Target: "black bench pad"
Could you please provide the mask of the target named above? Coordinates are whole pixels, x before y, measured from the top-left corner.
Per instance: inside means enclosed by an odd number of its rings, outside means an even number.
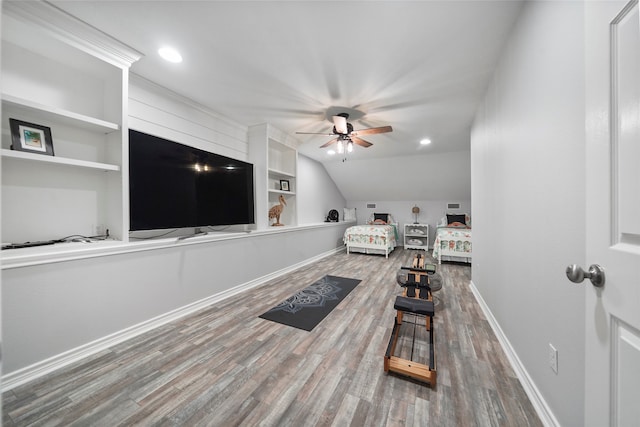
[[[434,316],[434,305],[432,301],[429,301],[412,298],[405,297],[401,296],[397,296],[394,306],[394,309],[399,310],[404,312],[408,312],[420,314],[430,316]]]

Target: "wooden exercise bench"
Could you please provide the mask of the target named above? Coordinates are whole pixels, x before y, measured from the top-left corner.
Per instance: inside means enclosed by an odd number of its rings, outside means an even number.
[[[434,387],[436,383],[436,366],[435,359],[433,322],[434,306],[429,283],[428,275],[435,273],[435,265],[424,265],[424,255],[416,254],[411,267],[401,267],[409,271],[408,280],[404,287],[402,296],[397,296],[394,305],[396,312],[393,329],[384,359],[384,371],[398,373],[427,383]],[[429,365],[416,362],[410,359],[404,359],[394,355],[403,319],[404,312],[424,316],[426,329],[429,333]],[[415,342],[415,329],[411,352],[412,356]],[[414,321],[414,329],[416,324]]]

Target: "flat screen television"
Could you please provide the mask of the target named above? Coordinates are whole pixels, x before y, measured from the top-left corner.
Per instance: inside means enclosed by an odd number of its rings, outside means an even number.
[[[202,150],[165,139],[130,129],[129,134],[129,177],[130,231],[244,224],[254,224],[254,181],[252,164]]]

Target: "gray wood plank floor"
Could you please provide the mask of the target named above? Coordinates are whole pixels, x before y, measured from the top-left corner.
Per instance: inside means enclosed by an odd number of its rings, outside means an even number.
[[[469,288],[470,266],[450,263],[437,266],[444,279],[443,288],[436,293],[435,333],[438,379],[435,388],[383,371],[383,360],[395,316],[392,303],[401,290],[395,279],[400,266],[408,266],[414,252],[397,248],[387,260],[383,256],[339,253],[274,280],[241,296],[233,297],[3,394],[3,426],[251,426],[255,425],[272,426],[538,426],[542,425]],[[262,319],[257,316],[327,274],[363,280],[313,331],[307,332]],[[413,359],[429,355],[425,335],[418,327]],[[411,336],[404,329],[396,353],[406,354],[411,348]]]

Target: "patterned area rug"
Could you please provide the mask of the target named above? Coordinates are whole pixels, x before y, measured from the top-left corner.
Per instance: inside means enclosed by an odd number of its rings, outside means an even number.
[[[295,294],[268,311],[258,317],[304,330],[310,331],[319,323],[359,284],[362,280],[327,275],[311,285]]]

